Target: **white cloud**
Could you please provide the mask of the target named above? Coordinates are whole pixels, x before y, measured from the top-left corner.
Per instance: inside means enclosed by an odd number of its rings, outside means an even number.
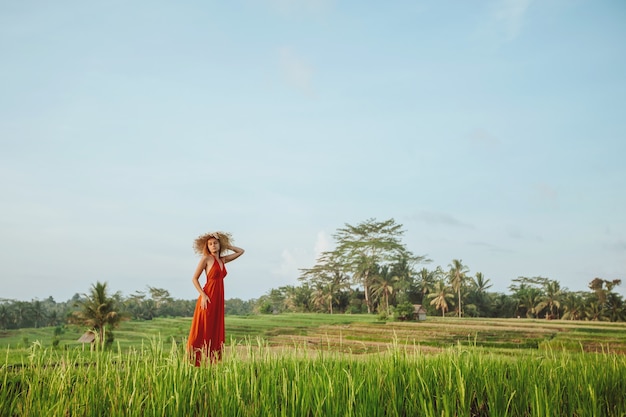
[[[324,231],[320,231],[317,235],[317,239],[314,247],[315,257],[316,261],[324,251],[325,252],[332,250],[332,244],[330,238]]]
[[[271,270],[272,274],[278,277],[282,280],[286,280],[289,282],[295,283],[301,274],[300,269],[313,267],[312,255],[310,251],[307,251],[300,248],[286,248],[282,250],[280,264],[275,268]]]
[[[298,268],[300,267],[301,263],[299,260],[302,256],[302,251],[297,249],[283,249],[281,256],[281,260],[280,265],[276,268],[272,270],[272,273],[281,277],[286,278],[293,278],[299,276]]]
[[[295,279],[301,275],[300,269],[312,268],[321,254],[321,253],[332,249],[332,245],[330,237],[323,231],[317,233],[314,245],[311,250],[307,250],[299,248],[286,248],[282,250],[280,264],[275,268],[271,272],[277,276],[289,279]]]
[[[498,25],[499,29],[504,32],[505,41],[509,41],[515,39],[520,33],[523,26],[525,16],[528,10],[532,0],[500,0],[495,6],[493,13],[493,17]]]
[[[280,66],[286,82],[291,86],[307,96],[314,96],[312,81],[314,71],[312,67],[301,58],[289,47],[281,47],[279,51]]]

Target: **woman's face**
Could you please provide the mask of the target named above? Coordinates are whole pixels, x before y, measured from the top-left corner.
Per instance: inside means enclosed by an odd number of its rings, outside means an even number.
[[[209,251],[209,253],[214,254],[219,254],[220,250],[220,244],[218,239],[213,238],[209,238],[207,242],[207,247]]]

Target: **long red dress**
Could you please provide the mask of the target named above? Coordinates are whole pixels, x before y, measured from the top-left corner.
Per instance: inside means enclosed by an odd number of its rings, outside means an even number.
[[[187,349],[196,366],[200,366],[203,360],[209,359],[213,362],[221,359],[222,352],[225,340],[224,311],[224,278],[227,274],[225,263],[222,262],[223,268],[220,268],[220,262],[212,255],[215,258],[212,266],[206,275],[207,281],[203,289],[211,301],[204,310],[201,307],[202,296],[198,297],[192,321],[188,340]]]

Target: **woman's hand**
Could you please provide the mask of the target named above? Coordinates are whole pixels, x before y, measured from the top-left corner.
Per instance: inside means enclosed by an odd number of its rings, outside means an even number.
[[[244,249],[231,245],[229,245],[226,249],[233,251],[234,253],[222,257],[223,262],[229,262],[235,259],[236,259],[244,253]]]
[[[209,297],[204,292],[201,296],[202,300],[201,301],[201,307],[202,309],[206,309],[208,305],[208,303],[211,303],[211,301]]]

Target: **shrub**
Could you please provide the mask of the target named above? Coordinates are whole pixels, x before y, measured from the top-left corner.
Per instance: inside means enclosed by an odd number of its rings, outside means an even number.
[[[413,305],[409,301],[396,305],[394,312],[394,319],[400,321],[411,320],[413,315],[414,309]]]

